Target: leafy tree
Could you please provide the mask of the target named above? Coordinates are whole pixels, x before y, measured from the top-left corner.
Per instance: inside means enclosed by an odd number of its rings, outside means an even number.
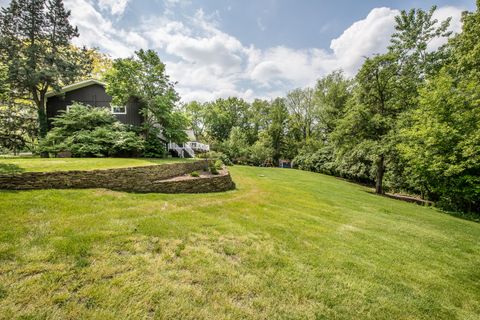
[[[89,61],[83,54],[82,50],[75,49],[71,44],[71,40],[79,35],[77,29],[69,23],[70,12],[65,9],[62,0],[12,0],[7,8],[2,8],[0,15],[0,61],[8,67],[8,82],[11,88],[15,90],[16,98],[30,97],[35,103],[38,115],[39,129],[39,136],[44,137],[48,130],[45,106],[45,94],[51,88],[58,89],[64,84],[72,82],[88,69]]]
[[[269,116],[268,118],[270,107],[270,103],[266,100],[256,99],[250,104],[250,108],[251,120],[250,118],[251,126],[251,130],[250,139],[251,137],[250,143],[262,138],[260,137],[261,133],[268,129],[269,121]]]
[[[267,132],[268,132],[272,144],[271,147],[273,151],[272,157],[275,164],[278,164],[279,159],[284,155],[285,149],[286,137],[285,139],[286,132],[285,132],[288,121],[288,116],[289,116],[285,101],[285,100],[281,98],[276,98],[271,104],[270,112],[269,116],[270,120],[270,124]]]
[[[33,143],[35,139],[37,128],[36,118],[32,114],[32,109],[34,109],[30,101],[23,101],[19,100],[15,101],[10,100],[0,104],[0,146],[7,150],[11,151],[15,154],[22,150],[28,150],[33,151]]]
[[[104,80],[105,76],[112,67],[113,65],[113,61],[109,55],[100,52],[97,48],[96,48],[86,50],[86,54],[91,62],[91,70],[83,76],[82,80],[91,79]]]
[[[291,134],[296,134],[298,140],[302,140],[304,141],[311,138],[314,128],[318,122],[317,117],[316,105],[314,99],[314,90],[310,88],[306,88],[304,89],[296,89],[288,93],[285,100],[290,116],[290,129]]]
[[[319,135],[324,141],[328,141],[328,136],[335,130],[338,120],[343,117],[348,100],[350,99],[352,95],[351,91],[352,81],[345,77],[342,71],[335,71],[318,80],[315,89],[315,102],[317,105]]]
[[[271,139],[266,131],[262,131],[259,135],[258,139],[249,149],[248,153],[249,159],[251,164],[258,166],[264,166],[272,163],[273,159],[273,155],[274,151],[272,147],[272,143]]]
[[[165,139],[181,143],[187,140],[185,131],[188,120],[178,109],[176,105],[179,99],[178,95],[174,88],[174,83],[171,82],[165,70],[165,64],[161,62],[160,58],[156,52],[152,50],[140,50],[135,53],[135,57],[114,60],[112,68],[105,74],[106,88],[107,93],[112,96],[112,103],[119,105],[125,105],[132,99],[137,99],[140,104],[142,114],[144,118],[145,131],[147,136],[159,129]]]
[[[392,36],[389,50],[396,54],[403,73],[416,78],[417,82],[421,82],[426,76],[433,74],[438,71],[447,56],[443,47],[435,50],[429,46],[434,39],[445,37],[449,37],[452,32],[448,30],[452,17],[440,22],[432,17],[438,7],[434,6],[428,12],[421,9],[412,9],[408,11],[402,10],[399,15],[395,17],[396,24],[395,27],[396,32]]]
[[[222,151],[235,163],[245,163],[247,160],[249,150],[249,146],[246,134],[241,128],[237,127],[233,127],[227,140],[221,144]]]
[[[356,86],[353,100],[346,112],[345,116],[339,123],[334,133],[334,137],[340,158],[347,159],[354,155],[358,155],[357,161],[361,162],[367,160],[371,161],[375,175],[376,193],[383,194],[383,179],[386,168],[386,163],[392,150],[391,137],[400,109],[395,95],[397,87],[397,66],[395,56],[391,54],[386,54],[367,59],[356,76]]]
[[[420,92],[419,107],[409,118],[413,126],[402,129],[402,134],[404,141],[400,147],[408,163],[407,171],[419,185],[422,193],[434,200],[439,200],[440,205],[448,209],[480,212],[480,61],[480,1],[477,1],[477,11],[473,13],[468,13],[463,16],[463,31],[450,42],[450,49],[452,56],[440,73],[431,78]]]
[[[205,106],[205,110],[206,132],[212,140],[220,142],[227,140],[230,135],[231,130],[235,127],[239,127],[247,134],[247,139],[251,132],[249,104],[242,99],[234,97],[229,98],[225,99],[220,98],[213,102],[209,103]]]
[[[205,139],[205,125],[206,121],[205,120],[206,104],[195,101],[191,101],[193,102],[187,103],[184,107],[185,111],[190,122],[194,134],[200,141]]]
[[[135,132],[127,130],[126,126],[117,121],[115,117],[108,110],[101,108],[94,108],[76,103],[70,106],[69,111],[58,116],[53,119],[53,127],[42,142],[40,147],[42,151],[56,154],[63,151],[70,151],[74,157],[98,157],[124,155],[138,155],[143,148],[144,142]]]

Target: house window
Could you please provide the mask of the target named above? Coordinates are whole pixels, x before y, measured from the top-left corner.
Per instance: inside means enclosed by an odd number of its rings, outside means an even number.
[[[112,114],[126,114],[126,106],[117,106],[113,105],[112,104],[111,109]]]

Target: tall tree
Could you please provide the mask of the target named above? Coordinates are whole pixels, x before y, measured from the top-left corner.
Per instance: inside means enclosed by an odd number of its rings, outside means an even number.
[[[281,98],[276,98],[271,104],[269,117],[270,123],[268,131],[272,145],[273,153],[273,159],[275,164],[278,164],[279,158],[280,160],[284,153],[286,136],[286,130],[288,119],[289,114],[286,105],[285,100]]]
[[[298,138],[304,141],[311,138],[314,128],[318,121],[317,118],[316,105],[314,99],[314,90],[311,88],[306,88],[304,89],[296,89],[288,93],[285,100],[291,119],[291,123],[292,131],[297,132],[299,136]]]
[[[347,157],[353,154],[362,154],[372,162],[375,177],[376,193],[383,194],[383,180],[387,162],[392,146],[390,142],[392,132],[396,122],[400,109],[395,95],[397,87],[397,74],[398,68],[395,55],[386,54],[368,58],[356,76],[356,86],[353,100],[345,116],[339,123],[334,133],[334,137],[340,157]]]
[[[7,8],[2,8],[0,15],[0,60],[8,67],[8,81],[18,97],[30,97],[34,102],[38,113],[39,131],[39,137],[44,137],[48,131],[45,104],[45,94],[50,89],[59,89],[61,85],[72,82],[87,70],[84,67],[89,65],[88,60],[83,54],[83,50],[76,50],[71,44],[71,40],[78,36],[77,28],[72,26],[69,21],[70,11],[65,9],[62,0],[12,0]]]
[[[343,117],[348,100],[351,98],[351,93],[352,81],[346,78],[342,71],[335,71],[318,80],[315,89],[315,102],[317,106],[318,127],[321,132],[319,134],[324,141],[328,140],[328,136],[333,132],[339,119]]]
[[[207,104],[205,112],[206,126],[207,133],[214,141],[221,142],[227,140],[233,127],[238,127],[248,133],[247,136],[250,134],[251,128],[250,120],[251,116],[250,111],[250,105],[242,99],[231,97],[226,99],[221,98]]]
[[[420,90],[419,108],[410,115],[411,126],[403,128],[402,133],[404,140],[400,148],[408,162],[407,172],[420,184],[422,193],[434,200],[439,200],[439,204],[448,209],[480,212],[480,24],[480,1],[477,1],[477,12],[464,14],[462,32],[451,40],[449,49],[452,54],[449,63],[445,65],[438,74],[430,78],[424,88]]]
[[[152,134],[156,135],[158,129],[164,137],[169,140],[181,143],[186,141],[187,137],[185,131],[187,124],[187,119],[179,109],[177,104],[179,97],[174,87],[174,83],[170,81],[165,69],[165,65],[160,59],[157,53],[152,50],[140,50],[135,53],[135,57],[114,60],[111,70],[105,75],[106,87],[106,92],[112,96],[112,103],[118,105],[126,105],[132,99],[138,99],[144,119],[144,127],[147,138]]]

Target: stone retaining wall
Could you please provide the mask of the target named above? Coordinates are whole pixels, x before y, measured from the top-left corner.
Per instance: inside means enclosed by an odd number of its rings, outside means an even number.
[[[113,190],[133,192],[198,193],[232,190],[235,186],[228,172],[224,175],[177,181],[168,179],[204,169],[207,165],[206,160],[200,161],[136,167],[86,171],[64,171],[42,172],[29,172],[14,174],[0,174],[0,189],[13,190],[58,189],[105,188]]]

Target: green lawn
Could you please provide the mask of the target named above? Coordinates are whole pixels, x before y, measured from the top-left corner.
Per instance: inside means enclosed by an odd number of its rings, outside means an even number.
[[[49,158],[45,159],[39,158],[0,158],[0,173],[30,172],[49,171],[72,170],[88,170],[97,169],[120,168],[138,166],[143,166],[168,163],[183,161],[187,161],[188,159],[171,158],[167,159],[152,159],[130,158]]]
[[[323,175],[293,170],[257,168],[236,166],[230,169],[238,189],[227,193],[190,195],[134,194],[104,190],[60,190],[0,192],[0,319],[213,319],[480,319],[480,224],[446,215],[436,210],[370,194],[366,188]]]

